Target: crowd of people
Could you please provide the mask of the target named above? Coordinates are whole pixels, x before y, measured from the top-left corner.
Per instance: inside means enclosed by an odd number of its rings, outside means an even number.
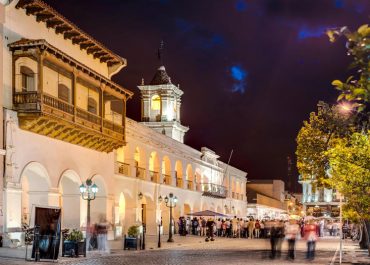
[[[256,238],[269,238],[271,249],[270,259],[279,258],[281,254],[281,246],[284,239],[287,241],[288,247],[287,259],[295,259],[295,244],[298,239],[305,239],[307,243],[307,254],[306,258],[312,260],[315,256],[315,246],[318,238],[324,236],[335,236],[339,235],[340,226],[338,222],[325,220],[291,220],[287,221],[279,220],[260,220],[252,218],[246,219],[234,217],[232,218],[226,218],[199,217],[190,218],[180,217],[177,223],[178,233],[183,236],[192,235],[206,237],[206,241],[215,239],[213,237],[239,238],[247,238],[251,239]]]
[[[188,234],[192,235],[207,236],[207,222],[211,220],[213,222],[212,231],[212,235],[220,237],[226,237],[233,238],[231,237],[246,238],[258,238],[267,237],[265,229],[265,221],[255,220],[254,219],[246,220],[237,217],[224,219],[220,218],[217,219],[201,217],[199,218],[195,217],[191,219],[191,218],[180,217],[177,223],[179,234],[184,236]]]

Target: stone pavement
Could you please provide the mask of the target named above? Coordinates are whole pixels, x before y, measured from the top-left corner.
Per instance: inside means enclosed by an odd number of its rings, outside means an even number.
[[[348,239],[344,241],[343,249],[342,264],[355,264],[359,265],[370,264],[370,258],[368,252],[368,250],[360,249],[358,243],[353,241],[349,239]],[[338,249],[332,264],[339,264],[339,249]]]
[[[163,242],[163,248],[159,249],[156,248],[156,237],[148,238],[146,251],[125,251],[112,248],[112,253],[93,253],[87,258],[61,258],[58,263],[64,265],[110,265],[116,264],[121,265],[132,264],[139,265],[143,264],[156,265],[216,265],[267,264],[275,265],[298,264],[296,265],[305,264],[323,265],[331,264],[339,242],[337,238],[333,239],[323,239],[318,242],[315,260],[309,262],[304,258],[305,254],[306,244],[304,240],[297,243],[296,259],[293,261],[286,260],[286,251],[287,245],[285,241],[283,244],[281,259],[270,260],[269,255],[269,241],[262,239],[236,239],[218,238],[213,242],[205,242],[203,237],[190,237],[175,237],[175,243],[167,243]],[[31,264],[22,260],[0,259],[0,264],[18,265]],[[56,264],[43,262],[34,264]],[[118,242],[115,243],[119,246]]]

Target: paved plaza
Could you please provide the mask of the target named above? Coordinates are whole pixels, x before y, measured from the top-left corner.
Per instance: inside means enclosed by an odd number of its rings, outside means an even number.
[[[194,265],[198,264],[211,265],[272,264],[328,264],[333,264],[335,254],[339,245],[338,238],[321,239],[317,244],[317,249],[315,261],[306,261],[305,254],[306,245],[304,240],[297,243],[296,259],[292,261],[286,259],[287,243],[283,243],[281,258],[272,260],[269,257],[269,241],[262,239],[236,239],[218,238],[213,242],[204,242],[204,238],[198,237],[175,237],[175,243],[169,244],[164,242],[161,249],[155,248],[155,238],[149,238],[147,243],[148,249],[145,251],[124,251],[117,249],[113,249],[110,254],[93,253],[87,258],[62,258],[57,262],[60,264],[70,265],[74,264],[79,265],[103,265],[118,264],[122,265],[131,264],[142,265],[140,264],[157,265]],[[0,258],[0,264],[18,265],[31,263],[22,260]],[[353,253],[346,251],[347,261],[351,259]],[[355,246],[349,242],[346,244],[347,248]],[[50,264],[47,262],[42,262],[38,264]],[[347,262],[344,264],[352,264]]]

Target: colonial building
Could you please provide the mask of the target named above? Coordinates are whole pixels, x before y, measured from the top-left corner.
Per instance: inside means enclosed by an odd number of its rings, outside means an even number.
[[[335,190],[322,187],[317,187],[317,180],[313,177],[305,177],[299,176],[299,182],[302,186],[302,199],[303,209],[307,215],[312,215],[316,217],[339,217],[339,205],[340,201],[339,198],[339,194],[336,194]]]
[[[149,85],[142,83],[139,87],[142,99],[142,123],[126,118],[126,103],[134,94],[112,81],[111,77],[127,65],[126,60],[108,49],[49,6],[40,0],[19,0],[0,4],[1,29],[3,34],[1,54],[2,66],[2,82],[4,114],[5,169],[1,225],[4,232],[15,238],[22,238],[20,230],[23,222],[34,226],[35,207],[40,206],[62,207],[62,227],[82,229],[86,226],[87,206],[80,194],[79,186],[90,178],[99,188],[96,199],[91,203],[91,222],[97,222],[101,217],[111,223],[110,239],[123,233],[133,224],[146,223],[148,235],[157,233],[156,224],[162,217],[166,230],[169,219],[168,208],[157,199],[171,193],[178,197],[178,203],[175,209],[175,218],[195,211],[208,209],[232,215],[246,216],[246,173],[222,162],[214,151],[204,147],[199,151],[182,143],[188,127],[182,125],[180,113],[182,89],[173,85],[163,65],[158,69]]]
[[[247,208],[247,212],[248,216],[259,219],[286,219],[288,212],[285,203],[285,185],[283,181],[279,180],[251,180],[246,186],[248,204]]]

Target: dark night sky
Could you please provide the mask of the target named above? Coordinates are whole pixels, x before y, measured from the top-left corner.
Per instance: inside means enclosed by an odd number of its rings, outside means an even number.
[[[248,172],[248,177],[252,179],[287,179],[287,155],[294,156],[295,148],[295,138],[302,123],[315,108],[320,99],[334,104],[337,94],[330,84],[333,79],[344,79],[350,59],[346,54],[343,40],[334,44],[329,42],[324,32],[328,28],[348,25],[351,30],[369,22],[370,1],[366,0],[189,0],[62,0],[48,0],[47,2],[62,14],[115,52],[128,60],[128,67],[112,78],[118,83],[135,92],[134,99],[128,104],[128,117],[140,120],[140,100],[139,91],[136,87],[143,77],[149,83],[158,65],[156,54],[161,39],[165,42],[164,60],[167,72],[175,84],[179,83],[184,93],[182,100],[182,123],[190,127],[185,139],[186,144],[198,149],[205,145],[220,154],[222,160],[227,162],[230,151],[235,149],[231,164]],[[299,188],[296,182],[294,189]]]

